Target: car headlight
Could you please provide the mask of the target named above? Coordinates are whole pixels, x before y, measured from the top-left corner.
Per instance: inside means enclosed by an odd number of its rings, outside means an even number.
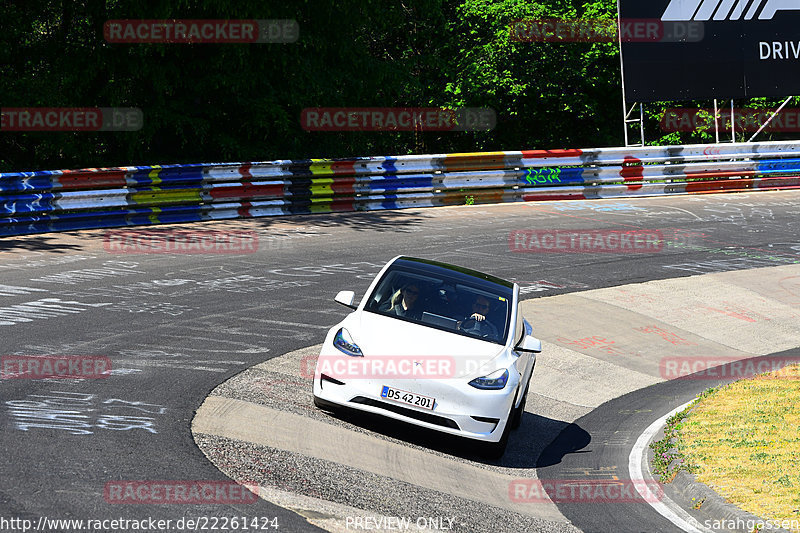
[[[507,369],[501,369],[487,376],[477,378],[469,382],[469,385],[479,389],[488,390],[499,390],[504,388],[508,382],[509,373]]]
[[[354,357],[363,357],[363,353],[357,344],[353,340],[347,329],[342,328],[337,333],[333,341],[333,345],[339,350],[349,356]]]

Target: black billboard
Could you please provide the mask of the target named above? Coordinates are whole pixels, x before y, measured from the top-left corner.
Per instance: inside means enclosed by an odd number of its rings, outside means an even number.
[[[644,102],[717,98],[721,99],[800,95],[800,0],[619,0],[625,92],[629,102]]]

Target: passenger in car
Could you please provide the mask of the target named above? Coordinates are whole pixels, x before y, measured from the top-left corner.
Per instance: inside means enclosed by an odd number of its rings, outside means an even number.
[[[417,284],[412,282],[405,285],[393,295],[391,301],[392,307],[390,311],[398,316],[409,318],[417,320],[421,319],[422,312],[421,307],[418,303],[420,294],[420,290]]]

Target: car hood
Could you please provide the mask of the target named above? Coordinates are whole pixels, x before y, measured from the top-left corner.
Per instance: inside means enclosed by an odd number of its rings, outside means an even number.
[[[376,357],[380,356],[397,357],[408,356],[418,358],[453,358],[459,371],[452,377],[459,377],[497,367],[491,363],[505,351],[505,346],[452,333],[386,316],[368,312],[357,312],[349,316],[341,325],[349,331],[355,343],[359,345],[365,357]]]

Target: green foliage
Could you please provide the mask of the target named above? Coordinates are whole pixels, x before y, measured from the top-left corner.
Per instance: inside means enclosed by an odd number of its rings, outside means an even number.
[[[645,105],[645,132],[646,144],[659,145],[668,145],[706,143],[716,142],[713,113],[714,105],[713,99],[681,102],[656,102]],[[667,109],[700,109],[698,127],[691,131],[665,132],[664,116]],[[758,97],[745,100],[734,100],[734,109],[752,109],[764,112],[768,116],[782,104],[784,99]],[[731,133],[730,122],[724,114],[730,115],[730,100],[718,100],[718,109],[721,117],[718,122],[720,142],[731,142]],[[758,135],[757,140],[764,141],[796,138],[796,132],[775,132],[768,129]],[[750,131],[742,131],[741,116],[737,121],[735,132],[736,142],[746,142],[757,132],[751,127]],[[793,97],[787,106],[791,108],[800,105],[800,97]]]
[[[620,145],[622,141],[619,63],[616,43],[550,43],[520,42],[510,39],[510,23],[523,17],[615,20],[617,4],[612,0],[408,0],[404,2],[297,0],[293,2],[264,2],[260,0],[11,0],[4,3],[4,30],[0,35],[0,94],[2,107],[139,107],[144,113],[144,126],[139,132],[0,132],[0,171],[169,163],[335,157]],[[497,114],[497,127],[489,132],[309,132],[302,129],[299,116],[305,107],[491,107]],[[105,42],[102,29],[109,19],[295,19],[301,36],[295,44],[118,44]],[[682,142],[686,134],[662,135],[649,105],[648,136],[662,142]]]
[[[282,3],[241,0],[180,1],[84,0],[69,1],[27,0],[9,4],[4,13],[6,31],[0,34],[0,91],[3,107],[139,107],[144,113],[144,128],[137,132],[3,132],[0,136],[0,171],[161,163],[250,160],[463,151],[617,143],[602,109],[618,109],[614,45],[523,43],[509,41],[508,22],[523,17],[570,17],[583,12],[613,16],[611,3],[564,1],[554,3],[414,0],[402,3],[304,1]],[[499,122],[493,132],[306,132],[298,120],[304,107],[420,106],[493,107]],[[301,30],[296,44],[111,44],[103,38],[103,24],[109,19],[194,19],[296,19]]]
[[[620,108],[619,72],[617,46],[612,43],[586,43],[518,42],[510,39],[510,23],[518,19],[584,18],[613,20],[616,15],[616,4],[611,2],[579,2],[564,0],[550,2],[467,0],[455,10],[451,34],[462,38],[451,40],[452,55],[456,62],[444,88],[452,104],[486,105],[497,110],[500,125],[496,131],[477,139],[478,148],[520,149],[529,146],[552,148],[611,144],[618,143],[619,132],[609,126],[609,120]]]

